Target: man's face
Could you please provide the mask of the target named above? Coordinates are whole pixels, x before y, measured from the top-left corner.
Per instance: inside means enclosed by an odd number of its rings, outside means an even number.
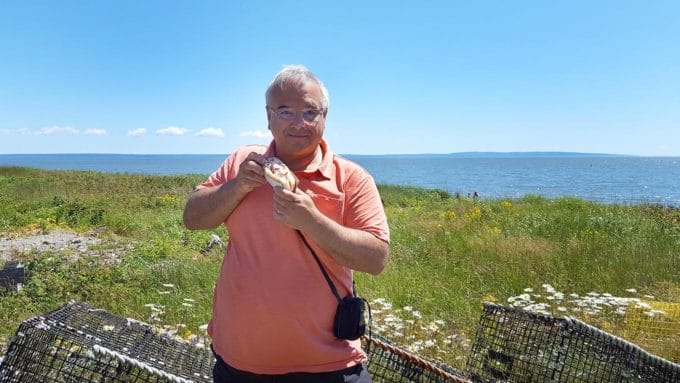
[[[322,111],[321,96],[321,91],[318,85],[313,81],[307,81],[300,84],[288,84],[281,89],[275,88],[271,94],[270,104],[267,109],[267,114],[270,128],[276,144],[277,156],[284,158],[301,158],[313,155],[322,137],[325,127],[326,112]]]

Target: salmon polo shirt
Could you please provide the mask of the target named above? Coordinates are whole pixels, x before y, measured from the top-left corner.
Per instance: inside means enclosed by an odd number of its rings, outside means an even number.
[[[332,325],[338,303],[313,256],[293,228],[273,219],[273,189],[268,183],[251,191],[239,204],[225,222],[229,235],[229,242],[214,293],[213,314],[208,327],[215,351],[228,364],[237,369],[260,374],[282,374],[292,372],[324,372],[340,370],[363,362],[366,358],[359,341],[338,340],[332,333]],[[389,243],[389,231],[385,214],[377,188],[371,176],[361,167],[348,160],[333,154],[323,140],[321,144],[323,155],[320,166],[295,173],[300,180],[299,189],[310,195],[319,211],[341,225],[368,232]],[[274,141],[269,146],[257,145],[245,146],[235,151],[199,188],[216,186],[236,178],[240,165],[251,151],[268,157],[276,154]],[[308,241],[320,259],[342,298],[351,294],[353,277],[350,269],[339,264],[308,237]]]

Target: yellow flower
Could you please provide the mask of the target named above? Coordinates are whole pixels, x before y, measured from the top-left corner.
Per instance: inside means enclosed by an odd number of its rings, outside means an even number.
[[[441,218],[450,219],[454,219],[456,218],[456,214],[455,211],[451,210],[448,210],[441,213],[440,212],[440,216]]]
[[[481,220],[482,213],[480,208],[478,206],[474,206],[472,209],[465,213],[465,216],[466,220],[471,221],[477,221]]]

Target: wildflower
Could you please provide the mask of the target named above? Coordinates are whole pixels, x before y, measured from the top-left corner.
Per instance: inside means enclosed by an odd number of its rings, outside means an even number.
[[[533,288],[526,288],[525,287],[524,292],[533,292]]]
[[[182,299],[186,302],[189,302],[194,303],[195,301],[194,299],[186,298]]]
[[[403,307],[404,312],[405,311],[408,311],[409,312],[413,310],[412,306],[407,306]]]
[[[176,286],[173,284],[162,284],[163,287],[169,288],[173,288]]]
[[[531,298],[529,294],[522,294],[516,297],[519,298],[517,299],[524,301],[531,301]]]
[[[166,295],[171,293],[171,291],[159,291],[157,292],[161,295]]]
[[[435,332],[439,331],[439,327],[435,322],[431,322],[428,326],[427,329],[432,332]]]
[[[183,306],[188,307],[193,307],[193,304],[188,303],[184,302],[186,303],[182,303]]]
[[[420,319],[422,318],[422,316],[420,312],[418,311],[413,311],[412,314],[415,318]]]
[[[638,291],[634,288],[628,288],[630,289],[626,289],[625,291],[631,293],[635,293]]]
[[[207,331],[208,325],[206,324],[199,326],[199,330],[204,331],[204,332]]]
[[[644,295],[643,297],[647,299],[654,300],[655,298],[654,296],[650,295]]]

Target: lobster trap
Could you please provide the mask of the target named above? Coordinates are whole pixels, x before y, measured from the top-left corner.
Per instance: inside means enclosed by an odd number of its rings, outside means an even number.
[[[29,319],[21,324],[0,366],[0,382],[34,382],[38,383],[55,382],[168,382],[180,383],[197,382],[211,382],[214,359],[211,352],[155,333],[152,327],[143,323],[113,315],[101,309],[94,309],[82,303],[72,302],[47,314]]]
[[[510,308],[486,302],[466,369],[466,375],[474,382],[655,382],[680,382],[680,366],[648,353],[637,346],[573,318],[560,318],[532,313],[515,308]]]

